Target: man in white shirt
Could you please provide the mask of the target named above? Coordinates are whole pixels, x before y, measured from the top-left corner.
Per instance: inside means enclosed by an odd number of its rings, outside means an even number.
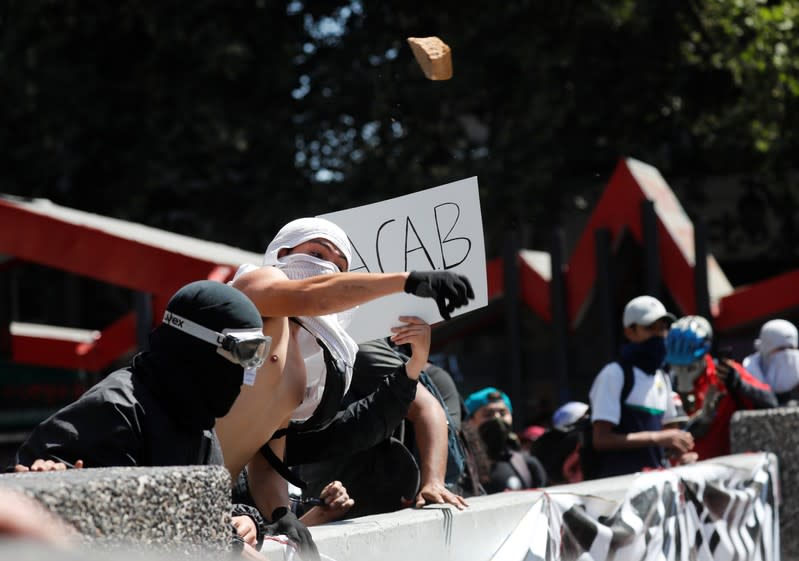
[[[628,341],[622,348],[619,359],[606,365],[595,378],[589,395],[591,407],[592,439],[597,464],[585,478],[605,477],[637,472],[647,468],[657,468],[666,466],[666,449],[682,456],[693,448],[693,437],[688,433],[668,425],[676,414],[669,377],[661,368],[665,354],[665,340],[669,326],[676,317],[668,312],[660,301],[650,296],[638,296],[626,305],[623,316],[624,335]],[[681,461],[690,461],[693,456],[685,456]]]

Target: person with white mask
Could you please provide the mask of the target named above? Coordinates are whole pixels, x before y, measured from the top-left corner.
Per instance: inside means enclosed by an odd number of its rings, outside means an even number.
[[[769,386],[756,378],[739,363],[726,357],[724,352],[715,358],[711,353],[713,334],[712,327],[705,317],[691,315],[682,317],[672,324],[666,338],[666,353],[665,362],[676,383],[676,388],[686,413],[690,416],[683,429],[694,435],[695,449],[699,461],[730,454],[730,424],[733,414],[740,410],[766,409],[776,406],[777,400]]]
[[[345,330],[347,312],[360,304],[391,294],[403,292],[434,299],[443,318],[448,319],[454,310],[467,304],[475,296],[467,278],[448,271],[380,273],[348,273],[353,251],[347,235],[335,224],[321,218],[304,218],[290,222],[280,230],[267,248],[262,266],[242,265],[231,283],[253,301],[263,317],[265,335],[273,338],[270,355],[258,373],[253,385],[241,393],[230,412],[216,423],[224,458],[234,482],[246,465],[251,494],[258,509],[275,524],[277,518],[288,520],[287,510],[289,499],[285,471],[279,471],[286,441],[282,436],[290,424],[311,428],[321,427],[335,415],[348,388],[358,346]],[[428,358],[431,326],[417,317],[399,317],[400,325],[392,329],[394,343],[410,345],[412,353],[405,365],[405,373],[413,388]],[[308,532],[291,519],[291,524],[311,548],[315,550]]]
[[[780,404],[785,404],[792,400],[799,398],[799,338],[796,326],[784,319],[775,319],[767,322],[761,327],[759,338],[754,341],[755,352],[746,357],[743,361],[743,365],[752,375],[769,385],[775,393]]]

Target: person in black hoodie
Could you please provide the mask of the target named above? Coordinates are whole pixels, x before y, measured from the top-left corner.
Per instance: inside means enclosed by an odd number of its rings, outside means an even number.
[[[182,287],[170,298],[162,323],[149,334],[150,350],[135,355],[131,366],[113,372],[75,401],[37,426],[16,453],[14,471],[40,471],[77,467],[200,465],[223,465],[222,452],[214,430],[215,420],[228,412],[239,394],[243,383],[251,385],[257,368],[262,364],[269,350],[270,340],[263,335],[260,314],[248,297],[234,288],[212,281],[197,281]],[[256,528],[260,525],[256,512],[246,511],[247,515],[254,518]],[[240,532],[251,534],[251,527]]]

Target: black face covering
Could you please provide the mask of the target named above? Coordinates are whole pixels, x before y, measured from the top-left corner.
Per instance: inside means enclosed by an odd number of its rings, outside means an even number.
[[[648,339],[640,343],[626,343],[622,348],[621,354],[623,359],[649,374],[654,374],[658,368],[662,366],[666,355],[665,338],[660,336],[653,336]]]
[[[495,417],[480,424],[478,431],[483,442],[486,448],[486,452],[490,459],[496,461],[501,461],[506,459],[509,454],[509,449],[516,449],[513,445],[512,430],[510,425],[499,417]]]
[[[243,378],[243,368],[217,353],[217,347],[162,323],[150,333],[150,351],[137,355],[133,362],[134,373],[150,388],[176,423],[188,429],[211,429],[216,418],[226,415],[239,393]],[[221,333],[225,329],[262,328],[262,320],[254,304],[240,291],[224,284],[212,281],[198,281],[184,286],[169,301],[166,309],[207,328]]]

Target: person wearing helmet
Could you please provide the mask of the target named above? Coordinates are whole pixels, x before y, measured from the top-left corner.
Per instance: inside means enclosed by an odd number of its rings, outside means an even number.
[[[622,347],[619,359],[606,365],[595,378],[589,393],[591,412],[590,444],[582,451],[583,475],[588,479],[632,473],[666,466],[666,450],[681,456],[694,448],[692,435],[671,426],[672,419],[676,416],[669,377],[661,369],[665,352],[664,340],[674,316],[668,312],[660,301],[650,296],[638,296],[626,304],[623,315],[624,334],[628,342]]]
[[[758,338],[754,343],[756,352],[744,358],[742,364],[749,372],[759,380],[769,385],[775,393],[779,404],[786,404],[790,401],[799,399],[799,333],[792,323],[783,319],[775,319],[767,322],[762,326]]]
[[[777,406],[777,400],[770,387],[753,376],[740,364],[727,358],[712,358],[711,351],[713,333],[709,322],[701,316],[684,316],[672,324],[666,339],[666,361],[689,419],[685,427],[695,437],[695,451],[702,460],[730,453],[729,434],[730,419],[735,411],[773,407]]]

